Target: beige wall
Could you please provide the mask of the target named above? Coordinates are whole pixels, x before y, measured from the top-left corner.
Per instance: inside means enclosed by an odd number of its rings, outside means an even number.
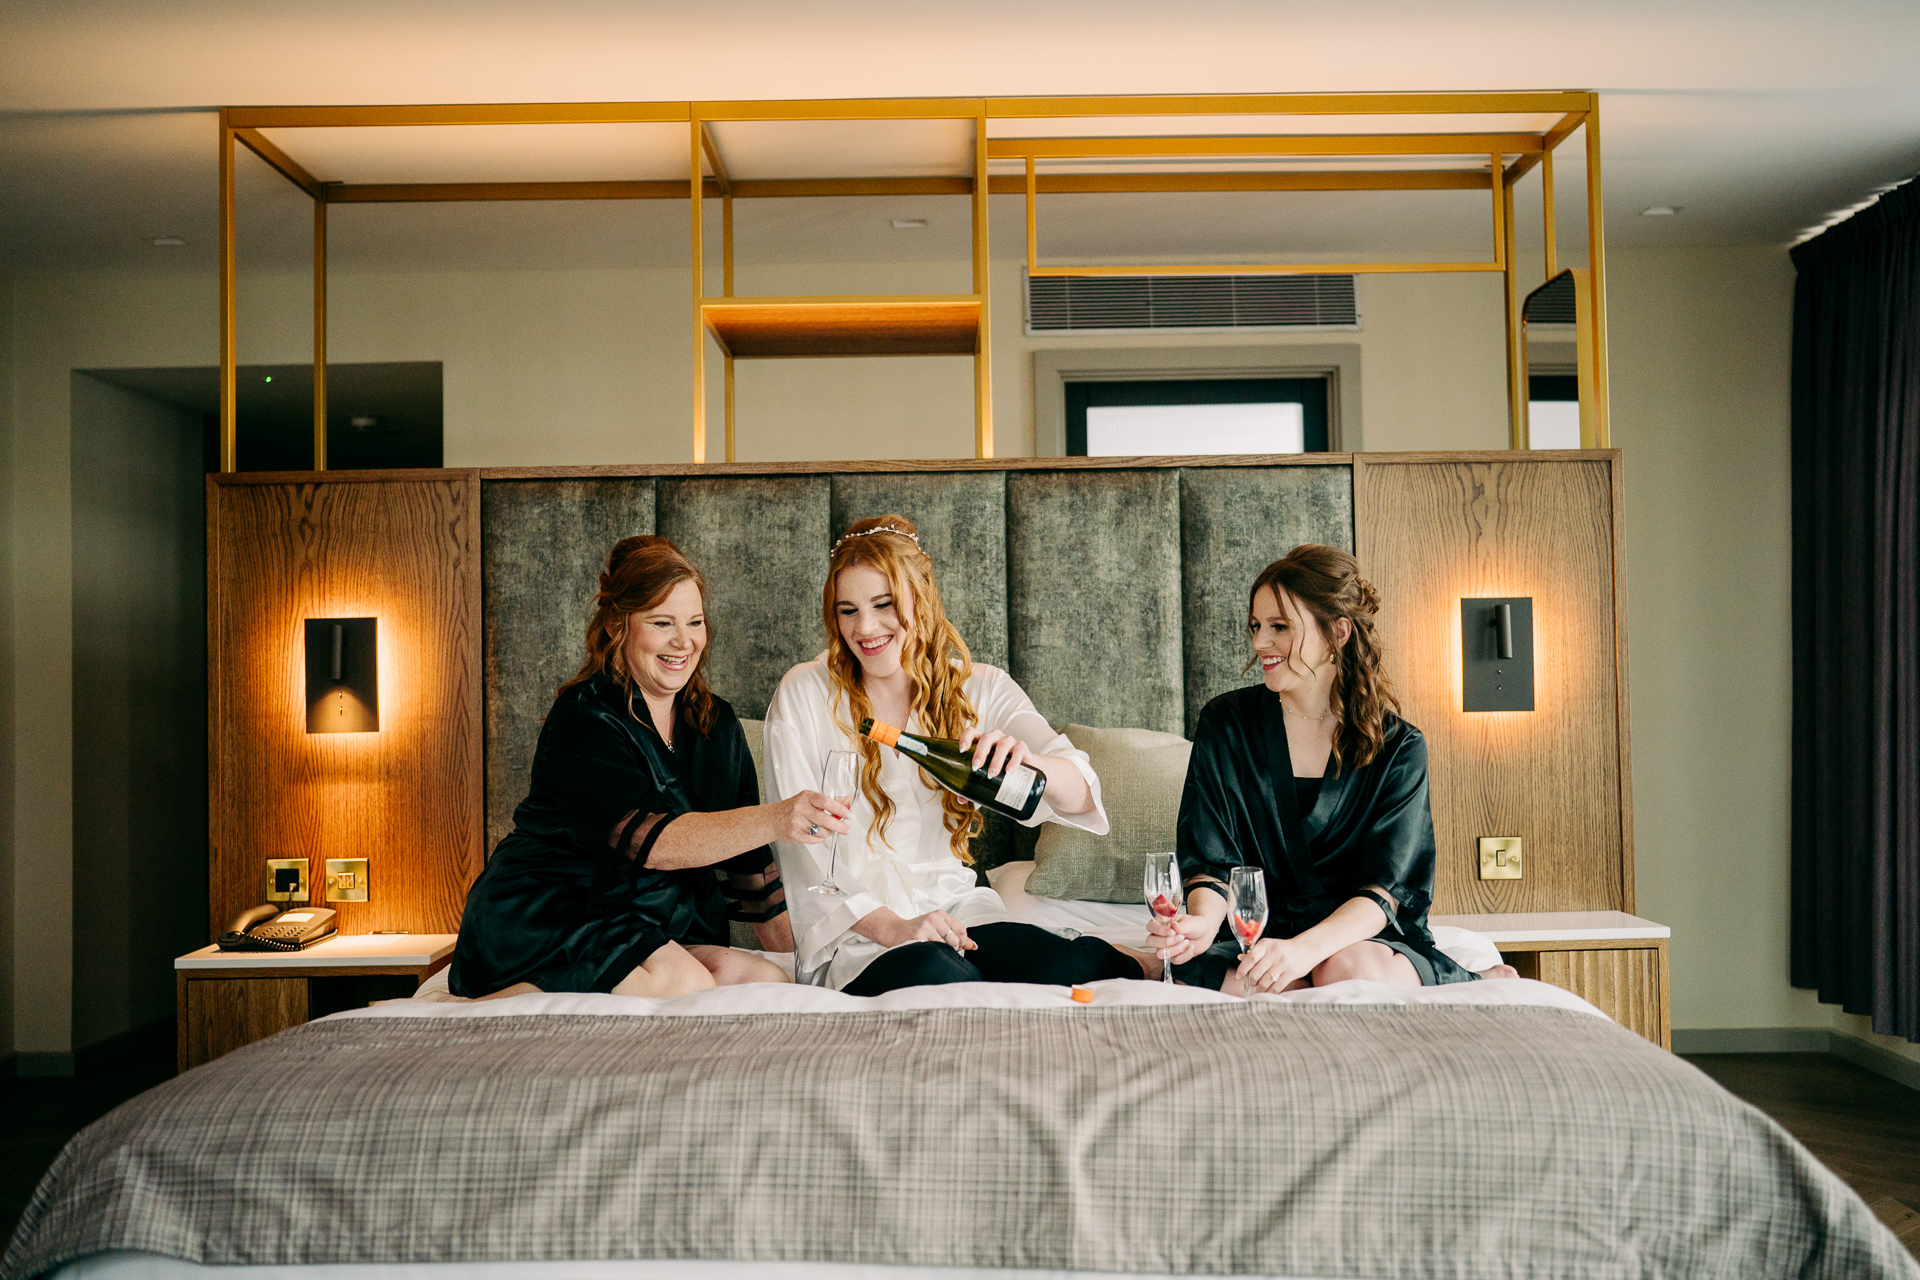
[[[1617,252],[1610,263],[1616,442],[1627,450],[1628,575],[1639,908],[1674,927],[1674,1021],[1679,1028],[1833,1026],[1831,1011],[1787,985],[1787,360],[1791,271],[1780,249]],[[77,367],[211,364],[217,351],[213,281],[196,277],[71,277],[20,281],[16,334],[11,524],[16,570],[11,597],[21,643],[8,685],[14,698],[11,835],[19,851],[13,904],[17,1047],[62,1050],[71,1040],[71,549],[69,371]],[[690,456],[685,271],[637,270],[334,277],[330,345],[336,361],[439,360],[445,362],[447,463],[454,466],[683,460]],[[1358,445],[1369,450],[1501,448],[1506,436],[1497,278],[1386,276],[1361,280],[1362,332],[1274,338],[1275,343],[1356,342],[1362,349],[1363,413]],[[954,360],[741,363],[741,459],[969,455],[972,435],[969,362]],[[1247,337],[1029,339],[1024,335],[1017,261],[995,262],[993,319],[998,453],[1029,453],[1033,441],[1032,352],[1042,346],[1246,345]],[[293,278],[255,281],[244,296],[243,361],[300,361],[308,353],[305,283]],[[762,267],[743,286],[761,290],[963,288],[951,263],[862,267],[850,286],[847,267]],[[714,360],[710,458],[720,457],[719,362]]]
[[[1782,248],[1732,248],[1619,252],[1608,261],[1614,441],[1625,451],[1636,872],[1640,913],[1672,926],[1673,1024],[1680,1029],[1830,1026],[1829,1010],[1788,984],[1788,869],[1791,695],[1789,410],[1792,268]]]

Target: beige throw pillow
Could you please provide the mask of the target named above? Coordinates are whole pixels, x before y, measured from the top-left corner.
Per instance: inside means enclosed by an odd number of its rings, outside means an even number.
[[[1025,887],[1028,894],[1049,898],[1130,903],[1141,902],[1146,853],[1173,851],[1179,806],[1192,744],[1180,736],[1142,729],[1068,726],[1063,731],[1075,746],[1086,752],[1101,782],[1103,801],[1110,823],[1110,835],[1096,836],[1054,823],[1043,824],[1035,849],[1035,867]]]

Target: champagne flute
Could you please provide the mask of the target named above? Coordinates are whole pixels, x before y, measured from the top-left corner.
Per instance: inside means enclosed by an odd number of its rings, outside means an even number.
[[[850,805],[858,786],[859,758],[853,751],[840,750],[828,752],[823,773],[822,792],[829,797]],[[822,883],[808,887],[811,892],[838,897],[847,896],[845,891],[838,887],[836,881],[838,832],[829,836],[830,863],[828,876]]]
[[[1180,898],[1179,873],[1175,852],[1147,854],[1144,881],[1144,896],[1147,904],[1155,915],[1170,920],[1180,912]],[[1174,981],[1171,961],[1163,964],[1162,982],[1170,984]]]
[[[1230,922],[1233,933],[1240,943],[1241,955],[1245,956],[1253,943],[1262,936],[1268,917],[1268,906],[1264,870],[1258,867],[1240,866],[1230,871]]]

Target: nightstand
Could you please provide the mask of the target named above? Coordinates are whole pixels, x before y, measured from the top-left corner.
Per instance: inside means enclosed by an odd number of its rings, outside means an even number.
[[[1540,980],[1572,992],[1598,1007],[1624,1026],[1664,1048],[1671,1048],[1668,959],[1669,927],[1622,912],[1621,911],[1531,913],[1431,916],[1428,923],[1469,929],[1490,938],[1521,977]]]
[[[457,934],[335,936],[300,952],[222,951],[212,945],[176,958],[177,1066],[183,1072],[244,1045],[325,1014],[365,1005],[369,1000],[405,995],[450,962]]]

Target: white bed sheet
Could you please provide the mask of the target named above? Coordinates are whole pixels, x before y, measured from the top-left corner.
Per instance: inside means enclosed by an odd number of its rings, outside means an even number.
[[[1023,984],[967,983],[905,989],[874,997],[855,996],[818,987],[761,983],[718,988],[688,996],[659,1000],[591,993],[539,993],[481,1002],[463,1001],[450,993],[444,968],[410,997],[336,1015],[340,1017],[483,1017],[537,1014],[597,1014],[611,1016],[688,1016],[802,1012],[824,1013],[966,1007],[1025,1009],[1082,1009],[1063,987]],[[1545,1006],[1607,1016],[1588,1002],[1560,988],[1528,979],[1415,988],[1356,981],[1251,997],[1259,1001],[1295,1004]],[[1053,930],[1100,937],[1119,946],[1144,947],[1147,906],[1041,898],[1024,893],[1033,862],[1009,863],[988,873],[1013,918]],[[1091,984],[1094,1006],[1222,1003],[1241,999],[1206,989],[1135,980],[1110,980]],[[1472,972],[1500,963],[1498,949],[1485,936],[1462,929],[1436,928],[1435,937],[1441,949]],[[792,954],[760,953],[791,973]]]

